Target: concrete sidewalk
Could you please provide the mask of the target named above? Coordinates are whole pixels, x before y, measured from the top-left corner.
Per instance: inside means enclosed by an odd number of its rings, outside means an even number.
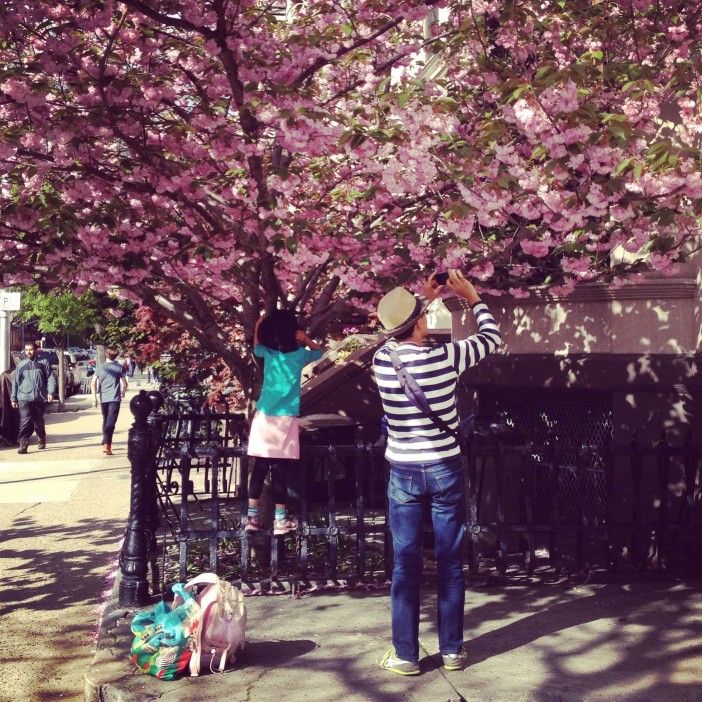
[[[284,700],[319,702],[342,700],[349,702],[410,700],[420,702],[472,700],[509,702],[528,701],[636,700],[643,702],[689,702],[702,700],[702,595],[696,586],[672,581],[651,580],[633,583],[617,582],[590,584],[568,589],[558,584],[497,583],[484,589],[467,591],[466,636],[469,664],[467,670],[451,673],[441,670],[434,619],[436,603],[429,586],[425,590],[420,629],[422,675],[404,678],[377,669],[377,661],[389,644],[389,597],[387,591],[372,593],[351,591],[313,595],[297,600],[284,596],[248,597],[247,647],[231,671],[165,683],[129,669],[130,613],[111,599],[102,627],[96,657],[86,675],[86,700],[108,702],[203,702],[215,699],[230,702]]]
[[[39,451],[34,436],[27,455],[17,455],[17,446],[0,448],[0,528],[2,535],[0,593],[0,651],[0,702],[53,702],[57,700],[76,702],[84,697],[84,673],[93,656],[98,609],[113,585],[105,580],[113,571],[129,508],[130,485],[126,441],[133,419],[127,404],[137,387],[135,382],[121,410],[113,443],[115,456],[104,456],[101,451],[101,415],[88,396],[74,396],[68,401],[70,411],[47,414],[47,449]]]
[[[0,526],[3,531],[3,577],[0,583],[0,649],[0,700],[11,702],[70,700],[193,702],[337,701],[528,701],[633,700],[643,702],[702,702],[702,595],[696,584],[664,580],[600,582],[567,589],[563,585],[508,579],[467,591],[466,636],[469,664],[466,670],[448,674],[439,667],[436,636],[434,585],[425,588],[421,624],[422,676],[404,679],[377,669],[377,661],[389,645],[389,592],[342,591],[309,595],[297,600],[284,596],[248,597],[248,646],[231,671],[164,683],[132,670],[128,660],[131,613],[117,605],[114,588],[101,624],[93,659],[93,632],[106,575],[112,570],[129,509],[129,472],[125,437],[133,419],[126,404],[120,414],[113,458],[100,454],[99,409],[50,415],[47,419],[49,443],[46,451],[37,451],[34,441],[27,456],[18,456],[15,449],[0,450]],[[71,398],[71,404],[90,405],[90,398]]]

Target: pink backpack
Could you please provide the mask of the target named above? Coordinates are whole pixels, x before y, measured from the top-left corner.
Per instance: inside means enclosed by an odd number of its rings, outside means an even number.
[[[214,673],[224,671],[228,657],[232,663],[236,660],[236,652],[245,646],[246,609],[241,591],[213,573],[204,573],[192,579],[185,584],[185,589],[192,592],[201,610],[201,624],[193,638],[193,650],[190,662],[190,676],[198,676],[203,667]]]

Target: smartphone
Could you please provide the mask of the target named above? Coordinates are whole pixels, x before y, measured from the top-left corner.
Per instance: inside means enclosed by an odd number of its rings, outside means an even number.
[[[448,277],[448,272],[440,272],[434,274],[434,279],[439,285],[443,285],[447,283]]]

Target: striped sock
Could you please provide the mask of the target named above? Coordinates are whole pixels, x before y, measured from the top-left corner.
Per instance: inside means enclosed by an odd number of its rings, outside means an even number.
[[[286,516],[286,511],[285,507],[280,508],[276,505],[275,512],[275,520],[277,521],[281,521],[285,520]]]
[[[258,507],[256,506],[249,505],[247,514],[249,519],[256,518],[258,517]]]

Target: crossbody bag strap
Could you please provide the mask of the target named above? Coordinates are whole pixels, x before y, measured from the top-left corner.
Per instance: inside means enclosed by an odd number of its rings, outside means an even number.
[[[406,396],[414,405],[418,409],[438,427],[455,438],[461,445],[462,443],[458,431],[447,424],[431,407],[423,391],[401,360],[396,350],[388,349],[391,360],[401,386]]]

